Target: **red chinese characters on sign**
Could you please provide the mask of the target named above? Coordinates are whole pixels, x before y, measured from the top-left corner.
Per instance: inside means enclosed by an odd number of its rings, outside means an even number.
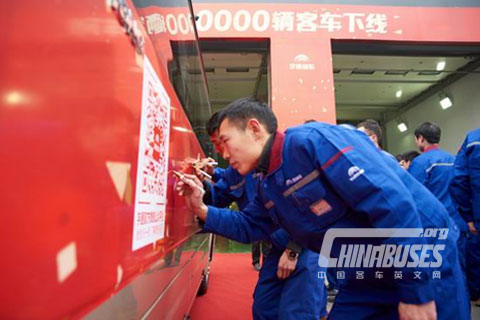
[[[164,180],[160,178],[165,174],[167,169],[165,165],[168,159],[168,119],[167,108],[161,105],[161,101],[159,98],[159,92],[153,87],[152,83],[148,83],[148,91],[146,117],[146,139],[142,177],[142,185],[141,192],[144,193],[156,195],[161,197],[165,197],[165,191]]]
[[[365,13],[355,12],[335,12],[324,10],[288,11],[246,10],[242,9],[236,10],[223,9],[216,11],[208,9],[198,10],[196,25],[200,32],[212,31],[223,32],[231,31],[240,32],[247,32],[251,31],[260,32],[285,32],[312,33],[324,31],[331,33],[342,31],[353,33],[363,32],[365,34],[386,34],[388,30],[388,17],[386,13],[369,12]],[[185,13],[164,15],[157,13],[144,16],[144,20],[148,34],[156,34],[167,33],[171,35],[186,34],[192,31],[192,26],[186,22],[187,18]]]
[[[170,100],[152,65],[145,56],[144,65],[144,73],[142,99],[142,109],[139,142],[139,150],[136,187],[136,192],[132,249],[136,250],[164,237],[168,162],[170,119]]]

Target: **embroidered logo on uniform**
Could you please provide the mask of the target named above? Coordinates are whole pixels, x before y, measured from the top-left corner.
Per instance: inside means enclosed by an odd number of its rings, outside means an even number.
[[[322,199],[314,203],[309,207],[312,212],[316,215],[319,216],[325,213],[330,211],[332,208],[328,202],[326,200]]]
[[[300,174],[296,176],[291,179],[287,179],[286,182],[286,186],[287,186],[291,185],[295,183],[301,179],[302,179],[302,175]]]
[[[356,166],[353,166],[348,169],[348,174],[350,178],[349,180],[352,182],[358,178],[358,177],[364,173],[364,169],[360,169],[360,168]]]

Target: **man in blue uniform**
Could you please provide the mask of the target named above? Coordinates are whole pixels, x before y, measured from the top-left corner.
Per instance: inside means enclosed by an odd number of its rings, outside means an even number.
[[[328,267],[326,272],[326,276],[328,284],[327,289],[328,302],[332,302],[336,299],[335,298],[338,293],[338,289],[341,287],[339,283],[342,279],[337,279],[337,269],[332,267]],[[319,121],[313,119],[309,119],[304,122],[304,124],[313,123],[317,122]],[[342,124],[348,127],[355,128],[349,124]]]
[[[331,235],[332,228],[344,228],[351,230],[352,240],[356,232],[366,231],[373,233],[395,230],[411,231],[434,227],[450,231],[444,242],[443,262],[434,266],[443,275],[440,282],[419,270],[418,255],[414,258],[407,253],[407,261],[395,265],[405,276],[398,282],[391,275],[383,277],[373,269],[365,270],[365,278],[355,281],[349,274],[330,314],[330,319],[436,319],[437,313],[440,319],[458,318],[468,320],[468,304],[465,300],[463,278],[458,276],[459,266],[455,242],[458,236],[446,211],[439,201],[397,165],[392,170],[392,161],[376,149],[366,135],[356,130],[320,123],[314,123],[289,129],[285,135],[266,124],[266,113],[271,112],[259,107],[259,101],[246,98],[235,101],[222,111],[220,118],[219,138],[223,148],[223,155],[240,174],[246,174],[255,168],[260,175],[256,198],[241,212],[207,206],[202,201],[203,194],[197,186],[202,185],[195,176],[190,176],[177,186],[177,190],[186,196],[188,207],[205,222],[204,230],[239,239],[247,242],[264,238],[280,226],[286,230],[295,241],[305,248],[320,252],[324,238]],[[432,246],[442,239],[436,237],[422,238],[410,236],[392,236],[382,236],[382,245],[386,244],[398,249]],[[407,188],[407,184],[417,192],[415,200]],[[371,278],[372,271],[379,276]],[[429,256],[422,253],[422,259]],[[446,285],[452,290],[445,290]]]
[[[468,133],[457,155],[454,165],[454,177],[450,185],[450,193],[461,215],[468,223],[470,234],[467,241],[466,256],[467,282],[470,294],[472,300],[477,300],[477,305],[480,305],[480,237],[479,233],[480,227],[480,128]]]
[[[318,278],[318,273],[326,270],[318,266],[318,253],[302,248],[293,242],[284,230],[280,229],[270,235],[272,247],[263,264],[254,293],[253,316],[255,320],[269,320],[286,319],[295,320],[299,319],[316,320],[326,317],[327,313],[326,306],[326,297],[323,280]],[[219,207],[225,207],[235,201],[241,211],[255,198],[256,181],[251,173],[243,176],[229,166],[226,170],[216,168],[214,176],[218,178],[204,197],[205,201]],[[217,142],[216,138],[218,127],[218,113],[212,116],[207,125],[207,131],[217,151],[221,154],[221,148]],[[197,176],[202,177],[201,172],[197,172]]]
[[[376,147],[382,151],[386,155],[396,159],[393,155],[383,150],[382,146],[383,134],[382,129],[380,125],[376,120],[372,119],[366,119],[358,124],[357,127],[358,130],[363,132],[369,136],[370,140],[374,143]]]
[[[407,151],[400,155],[401,159],[399,162],[400,165],[406,170],[408,170],[413,160],[414,159],[420,155],[420,154],[418,151],[414,150],[409,150],[411,151]]]
[[[448,189],[453,176],[453,165],[455,160],[454,156],[443,150],[438,147],[441,136],[441,129],[435,124],[428,122],[423,122],[415,131],[415,140],[419,149],[422,154],[414,158],[408,170],[408,172],[434,194],[446,208],[452,218],[461,232],[458,240],[459,258],[463,271],[466,268],[465,253],[467,239],[468,227],[465,221],[460,215],[452,200]]]

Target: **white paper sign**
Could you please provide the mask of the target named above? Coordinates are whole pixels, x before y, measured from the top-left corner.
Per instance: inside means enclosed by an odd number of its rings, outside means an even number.
[[[132,250],[136,250],[164,237],[168,164],[170,113],[170,100],[154,69],[145,55],[144,64],[141,122],[140,129],[138,162],[135,205]]]

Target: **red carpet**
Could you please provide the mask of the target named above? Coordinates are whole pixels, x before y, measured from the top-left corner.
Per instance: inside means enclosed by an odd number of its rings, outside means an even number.
[[[211,263],[209,285],[208,291],[203,297],[197,297],[193,305],[190,315],[192,320],[223,320],[227,319],[232,320],[245,320],[252,319],[252,314],[251,310],[253,301],[252,297],[254,288],[258,278],[258,273],[253,268],[251,264],[251,253],[214,253],[213,260]]]

